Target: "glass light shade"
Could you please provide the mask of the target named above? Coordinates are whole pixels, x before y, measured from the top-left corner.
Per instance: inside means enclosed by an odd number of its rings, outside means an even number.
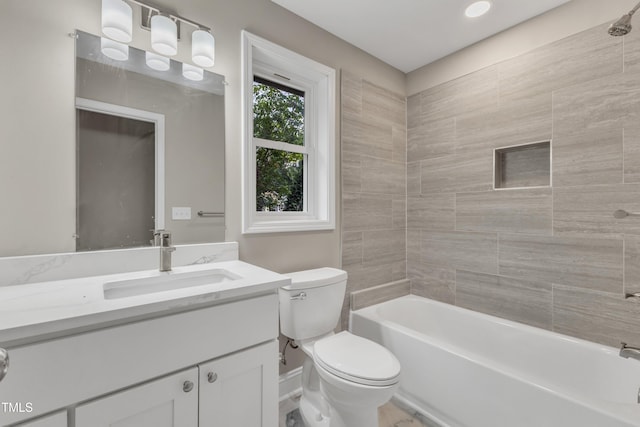
[[[177,51],[177,26],[175,22],[167,16],[159,15],[154,15],[151,19],[151,44],[153,49],[157,52],[163,55],[170,56],[176,55]]]
[[[120,61],[124,61],[128,60],[129,54],[129,46],[125,44],[112,40],[102,37],[101,40],[101,52],[106,56],[114,60]]]
[[[146,65],[154,70],[163,71],[169,70],[170,66],[170,59],[161,55],[156,54],[152,52],[145,52],[145,57]]]
[[[182,68],[182,73],[185,78],[194,81],[199,81],[203,80],[204,69],[185,63],[183,63]]]
[[[467,17],[473,18],[481,16],[488,12],[491,7],[491,1],[478,1],[473,3],[466,8],[465,13]]]
[[[132,7],[123,0],[102,0],[102,31],[105,36],[122,43],[129,43],[132,39]]]
[[[192,33],[192,59],[194,63],[202,67],[211,67],[214,65],[215,55],[215,40],[212,34],[206,31],[198,29]]]

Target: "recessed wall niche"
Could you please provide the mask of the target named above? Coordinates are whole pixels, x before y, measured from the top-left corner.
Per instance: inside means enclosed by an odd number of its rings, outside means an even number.
[[[551,186],[551,141],[543,141],[527,144],[498,148],[494,150],[494,189],[506,189],[540,187],[547,187]]]

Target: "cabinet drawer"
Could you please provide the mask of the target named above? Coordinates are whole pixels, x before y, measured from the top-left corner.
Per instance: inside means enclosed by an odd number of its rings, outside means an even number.
[[[276,338],[278,334],[278,304],[277,293],[157,318],[30,345],[8,349],[11,362],[8,374],[0,383],[0,401],[17,402],[32,402],[34,411],[30,414],[3,414],[3,422],[15,422],[84,401],[195,365],[202,361],[214,358]]]

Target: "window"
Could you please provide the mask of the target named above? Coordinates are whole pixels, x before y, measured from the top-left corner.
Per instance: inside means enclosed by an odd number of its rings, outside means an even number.
[[[335,113],[335,71],[330,68],[248,33],[243,31],[243,110],[244,114],[243,157],[243,233],[256,233],[287,231],[324,230],[335,228],[335,169],[334,165]]]
[[[304,165],[310,163],[309,157],[314,155],[305,142],[305,101],[304,92],[254,76],[253,89],[253,135],[256,153],[256,212],[305,212],[307,193]]]

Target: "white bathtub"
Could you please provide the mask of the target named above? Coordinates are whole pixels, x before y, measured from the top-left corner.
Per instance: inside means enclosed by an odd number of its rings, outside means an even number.
[[[445,426],[458,427],[618,427],[640,426],[640,406],[637,402],[640,383],[640,361],[618,357],[618,349],[600,345],[419,297],[410,295],[352,312],[350,327],[353,333],[376,341],[390,349],[399,358],[402,368],[399,397]]]

